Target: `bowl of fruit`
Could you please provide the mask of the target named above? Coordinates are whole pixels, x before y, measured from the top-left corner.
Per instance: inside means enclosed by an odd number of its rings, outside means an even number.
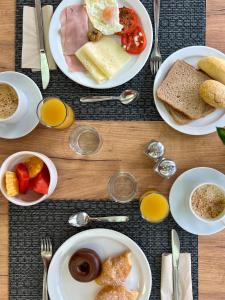
[[[58,177],[56,168],[54,164],[46,155],[37,152],[25,151],[21,151],[13,154],[6,159],[2,164],[0,168],[0,188],[3,195],[11,202],[18,205],[24,206],[28,206],[36,204],[41,202],[48,198],[54,191],[56,186]]]

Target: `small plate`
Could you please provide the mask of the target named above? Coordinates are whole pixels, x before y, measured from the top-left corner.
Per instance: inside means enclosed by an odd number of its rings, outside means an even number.
[[[164,61],[156,75],[153,89],[155,104],[158,111],[161,116],[166,123],[176,130],[186,134],[193,135],[204,135],[209,134],[216,131],[216,127],[224,126],[225,122],[225,109],[217,109],[212,113],[203,118],[196,120],[184,125],[180,125],[176,123],[168,111],[163,102],[158,99],[156,92],[159,86],[174,63],[178,60],[184,60],[192,66],[197,67],[198,60],[206,56],[213,56],[225,59],[225,55],[221,52],[215,49],[209,47],[201,46],[190,46],[177,51],[171,55]]]
[[[78,300],[94,300],[97,293],[102,287],[98,286],[94,281],[87,283],[82,283],[73,279],[68,269],[69,260],[74,252],[81,248],[90,248],[96,251],[100,257],[102,261],[111,256],[115,256],[127,250],[131,250],[132,269],[124,285],[131,290],[136,290],[140,293],[139,300],[148,300],[151,292],[152,280],[151,272],[149,264],[145,255],[138,245],[128,237],[116,231],[105,229],[91,229],[79,233],[73,236],[63,243],[54,256],[51,262],[48,273],[48,289],[51,300],[74,300],[74,296]]]
[[[214,169],[205,167],[200,167],[191,169],[185,172],[178,177],[174,183],[171,189],[169,197],[170,207],[171,213],[177,224],[185,230],[193,234],[200,235],[210,235],[219,232],[225,228],[225,224],[221,221],[211,224],[206,223],[196,218],[191,212],[189,205],[189,198],[193,189],[200,185],[204,183],[214,183],[220,186],[225,186],[225,175],[222,173]]]
[[[22,90],[27,97],[29,102],[28,106],[28,110],[27,112],[20,121],[14,124],[0,125],[0,138],[13,139],[20,138],[28,134],[38,125],[39,121],[36,112],[37,107],[38,103],[42,100],[42,95],[38,87],[32,79],[21,73],[11,71],[8,71],[0,73],[0,80],[6,81],[12,84]]]
[[[133,78],[144,66],[149,56],[152,47],[152,43],[153,35],[152,24],[149,15],[144,6],[139,0],[118,0],[119,7],[125,6],[133,8],[138,14],[142,24],[144,30],[146,35],[147,43],[145,50],[139,55],[131,55],[131,59],[126,65],[116,76],[109,80],[108,80],[101,84],[99,84],[86,73],[78,72],[69,72],[68,67],[65,61],[61,44],[60,33],[60,14],[63,9],[68,6],[74,4],[80,4],[84,2],[80,0],[63,0],[59,5],[55,11],[51,21],[49,32],[49,41],[52,54],[56,63],[63,73],[72,80],[84,86],[97,89],[101,89],[112,88],[123,84]],[[119,38],[115,36],[112,38],[119,40]]]

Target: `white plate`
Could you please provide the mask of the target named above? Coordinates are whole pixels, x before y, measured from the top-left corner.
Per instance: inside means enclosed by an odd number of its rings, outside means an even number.
[[[36,112],[37,107],[38,103],[42,100],[42,95],[38,87],[32,79],[25,75],[21,73],[11,71],[8,71],[0,73],[0,80],[3,80],[13,84],[16,88],[17,87],[26,94],[29,101],[27,113],[23,117],[20,121],[14,124],[0,125],[0,138],[11,139],[21,138],[29,133],[38,125],[39,121]]]
[[[148,13],[142,3],[138,0],[118,0],[119,6],[132,7],[138,14],[140,19],[147,38],[147,45],[144,51],[139,55],[132,55],[131,59],[121,71],[113,78],[101,84],[96,83],[89,75],[81,72],[69,72],[68,67],[64,59],[60,36],[59,32],[60,28],[60,14],[63,9],[68,6],[74,4],[79,4],[84,2],[80,0],[63,0],[59,5],[55,11],[51,21],[49,32],[49,41],[52,54],[56,63],[63,73],[68,77],[74,81],[84,86],[97,89],[102,89],[115,87],[123,84],[131,79],[142,69],[146,62],[149,56],[151,50],[152,44],[152,38],[153,34],[151,21]],[[120,40],[118,36],[114,38]]]
[[[106,229],[91,229],[79,233],[73,236],[63,243],[57,251],[52,259],[48,273],[48,289],[51,300],[77,300],[94,300],[96,295],[101,288],[94,281],[87,283],[82,283],[77,281],[72,278],[68,269],[68,263],[70,258],[74,252],[83,247],[95,250],[99,255],[102,261],[110,256],[114,256],[119,254],[124,251],[129,250],[132,252],[132,269],[125,283],[126,287],[140,292],[139,300],[148,300],[150,296],[152,283],[152,279],[150,267],[145,255],[136,243],[125,235],[115,231]]]
[[[174,63],[179,59],[184,60],[188,63],[195,67],[196,67],[199,59],[206,56],[214,56],[225,59],[225,55],[221,52],[215,49],[209,47],[201,46],[194,46],[190,47],[187,47],[177,51],[171,55],[164,61],[156,75],[153,89],[155,104],[159,113],[166,123],[176,130],[186,134],[195,135],[203,135],[211,133],[216,131],[216,127],[225,126],[225,109],[218,109],[212,113],[205,117],[198,120],[193,121],[188,124],[184,125],[180,125],[176,123],[166,108],[162,101],[159,100],[156,94],[157,89]]]
[[[189,205],[189,198],[194,188],[201,184],[206,183],[214,183],[221,186],[225,186],[225,175],[222,173],[214,169],[205,167],[200,167],[191,169],[185,172],[178,177],[174,183],[171,189],[169,197],[170,207],[171,213],[177,224],[185,230],[193,234],[200,235],[208,235],[213,234],[220,231],[224,229],[225,227],[224,223],[220,222],[216,222],[215,224],[209,224],[202,221],[196,218],[191,212]]]

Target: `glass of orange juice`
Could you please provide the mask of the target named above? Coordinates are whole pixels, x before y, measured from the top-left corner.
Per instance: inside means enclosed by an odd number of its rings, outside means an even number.
[[[161,222],[166,219],[169,213],[169,206],[167,198],[158,192],[153,190],[147,192],[141,196],[140,201],[140,211],[143,218],[148,221],[152,223],[157,223]]]
[[[37,113],[40,123],[48,127],[53,128],[60,129],[64,129],[69,127],[73,124],[74,120],[74,112],[71,107],[64,102],[60,99],[56,97],[51,96],[44,99],[39,103],[37,109]]]

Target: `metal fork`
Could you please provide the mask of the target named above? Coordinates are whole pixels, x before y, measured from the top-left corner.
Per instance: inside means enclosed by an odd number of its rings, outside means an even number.
[[[162,62],[162,58],[158,44],[158,39],[159,25],[160,7],[160,0],[154,0],[154,18],[155,36],[155,41],[153,50],[151,54],[150,61],[150,68],[152,75],[154,75],[155,76]]]
[[[50,238],[46,237],[48,238],[42,238],[41,241],[41,255],[43,263],[44,268],[43,279],[43,285],[42,296],[42,300],[48,300],[48,293],[47,280],[47,276],[49,264],[51,260],[52,256],[52,244]]]

